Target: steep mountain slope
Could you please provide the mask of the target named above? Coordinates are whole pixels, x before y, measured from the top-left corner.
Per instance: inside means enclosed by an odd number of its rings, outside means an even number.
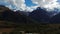
[[[49,22],[49,17],[47,11],[44,10],[39,7],[38,8],[29,14],[29,18],[30,17],[33,19],[37,20],[37,21],[46,23]]]
[[[7,20],[7,21],[14,21],[14,22],[26,22],[26,18],[18,12],[15,12],[9,9],[9,10],[5,10],[7,8],[8,9],[7,7],[0,6],[0,8],[2,8],[2,9],[0,9],[0,18],[3,18],[3,20]],[[2,7],[3,7],[3,8]]]
[[[56,15],[51,18],[50,21],[52,23],[60,23],[60,13]]]
[[[23,23],[21,24],[26,24],[29,23],[27,24],[32,23],[36,23],[34,22],[38,23],[33,19],[32,19],[29,17],[22,14],[21,11],[17,11],[15,12],[11,10],[7,7],[1,5],[0,8],[0,20],[9,21],[10,22],[11,21],[17,23],[21,23],[19,24]],[[3,8],[2,9],[2,7],[3,7]]]

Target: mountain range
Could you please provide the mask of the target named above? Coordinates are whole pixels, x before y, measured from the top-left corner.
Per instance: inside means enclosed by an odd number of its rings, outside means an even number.
[[[45,10],[39,7],[35,10],[31,12],[20,11],[19,9],[18,11],[14,11],[10,9],[8,7],[5,7],[6,6],[0,5],[0,20],[11,21],[16,23],[60,23],[60,13],[57,14],[58,14],[52,17],[49,16],[49,13]],[[29,14],[29,15],[28,14]],[[27,16],[28,15],[28,16]]]

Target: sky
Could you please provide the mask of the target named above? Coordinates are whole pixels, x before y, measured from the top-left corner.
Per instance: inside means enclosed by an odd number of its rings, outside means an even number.
[[[13,9],[16,10],[26,11],[29,12],[27,11],[31,12],[37,8],[38,7],[44,8],[48,11],[53,11],[56,7],[56,9],[60,10],[60,0],[0,0],[0,5],[6,5],[4,6],[8,7],[13,10]]]
[[[37,5],[31,2],[33,1],[29,0],[25,0],[25,2],[28,7],[35,6]]]

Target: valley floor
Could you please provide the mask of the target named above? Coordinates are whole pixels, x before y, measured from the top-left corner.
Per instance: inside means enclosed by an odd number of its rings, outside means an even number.
[[[47,34],[60,34],[60,24],[17,24],[12,22],[4,21],[0,21],[0,33],[4,33],[3,34],[6,32],[7,33],[15,32],[15,34],[20,34],[17,32],[21,32],[22,30],[22,33],[34,33]]]

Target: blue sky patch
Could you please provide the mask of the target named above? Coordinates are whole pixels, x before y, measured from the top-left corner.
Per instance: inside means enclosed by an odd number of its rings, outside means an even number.
[[[25,0],[25,4],[29,7],[37,5],[31,2],[33,1],[29,0]]]

